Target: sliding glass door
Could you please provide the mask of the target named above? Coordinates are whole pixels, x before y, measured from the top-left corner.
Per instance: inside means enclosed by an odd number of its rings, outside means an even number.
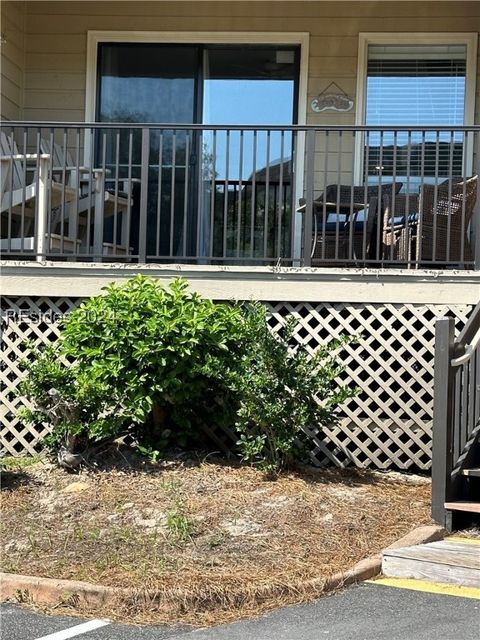
[[[105,43],[98,46],[96,118],[98,122],[159,123],[164,127],[151,129],[148,177],[148,218],[147,253],[152,260],[172,256],[184,257],[203,256],[205,260],[224,257],[253,258],[266,250],[274,258],[288,251],[290,217],[292,136],[286,133],[244,130],[229,130],[228,125],[289,125],[295,122],[298,85],[299,48],[290,46],[184,45],[144,43]],[[105,129],[96,142],[96,153],[105,156],[109,165],[117,164],[122,177],[140,178],[141,132],[126,132],[115,139]],[[174,129],[177,124],[202,124],[202,130]],[[130,239],[135,248],[138,244],[136,227],[132,224]],[[226,125],[220,130],[208,129],[212,125]]]

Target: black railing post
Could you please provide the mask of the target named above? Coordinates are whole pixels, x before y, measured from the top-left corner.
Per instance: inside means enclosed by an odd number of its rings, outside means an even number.
[[[315,141],[316,131],[313,129],[309,129],[306,134],[306,154],[305,177],[305,203],[306,205],[304,214],[303,227],[304,238],[303,245],[303,262],[305,266],[311,266],[312,239],[313,217],[314,176],[315,166]]]
[[[141,166],[140,198],[139,215],[139,263],[146,263],[147,243],[147,213],[148,197],[149,175],[150,136],[150,130],[147,128],[142,128]]]
[[[434,391],[433,431],[432,450],[432,518],[447,529],[451,523],[447,522],[447,513],[444,506],[451,498],[453,459],[453,429],[454,407],[454,372],[450,362],[454,356],[455,341],[454,322],[453,318],[446,317],[437,320],[435,327]]]
[[[480,269],[480,202],[478,197],[474,207],[474,211],[472,219],[474,245],[473,249],[474,255],[474,270],[479,271]],[[474,131],[470,131],[465,134],[466,145],[468,150],[468,139],[473,142],[470,146],[474,149],[473,154],[478,159],[480,156],[480,133]],[[474,173],[480,173],[478,169]],[[478,184],[477,186],[477,193],[478,191]]]

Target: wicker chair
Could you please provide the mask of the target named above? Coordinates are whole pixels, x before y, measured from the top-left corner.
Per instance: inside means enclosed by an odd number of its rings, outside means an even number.
[[[401,182],[378,185],[360,186],[333,184],[327,186],[324,193],[313,202],[313,219],[312,266],[338,265],[343,260],[359,265],[363,264],[368,260],[381,259],[381,234],[375,242],[375,229],[381,229],[382,209],[402,187]],[[301,199],[298,211],[305,212],[306,207],[305,199]]]
[[[423,185],[418,195],[396,195],[394,203],[390,203],[385,207],[383,240],[384,248],[384,259],[427,266],[438,262],[444,265],[462,265],[472,261],[472,254],[468,234],[477,195],[478,175],[461,181],[448,180],[440,185]]]
[[[324,204],[332,206],[338,205],[343,208],[350,207],[353,202],[353,210],[361,208],[368,204],[371,198],[381,199],[383,200],[387,198],[391,200],[394,194],[398,194],[402,188],[403,183],[398,182],[380,185],[358,186],[335,184],[328,185],[323,193],[313,202],[314,212],[321,213]],[[305,198],[301,198],[298,212],[304,212],[306,208],[306,203]]]
[[[335,206],[330,215],[334,218],[329,221],[329,207],[326,210],[328,215],[324,216],[320,207],[314,210],[314,220],[312,254],[312,266],[338,266],[343,261],[347,265],[363,266],[367,261],[375,258],[373,235],[377,219],[380,214],[377,205],[378,201],[376,197],[371,197],[368,204],[355,207],[351,209],[349,205]]]
[[[352,199],[354,203],[364,203],[368,204],[371,198],[381,199],[385,196],[392,197],[393,194],[398,194],[404,183],[398,182],[394,183],[390,183],[378,185],[360,186],[340,185],[333,184],[326,187],[325,192],[325,201],[331,203],[340,203],[348,206]],[[313,203],[320,205],[323,203],[323,194]]]
[[[386,196],[384,203],[383,244],[383,259],[387,261],[405,263],[410,263],[414,257],[414,252],[412,253],[413,242],[412,240],[418,219],[418,213],[420,209],[420,199],[418,194],[399,194],[392,200]]]

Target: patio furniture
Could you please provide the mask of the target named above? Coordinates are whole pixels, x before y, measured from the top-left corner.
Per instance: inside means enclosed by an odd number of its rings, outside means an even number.
[[[327,266],[334,260],[337,265],[343,260],[355,265],[363,264],[367,261],[378,258],[380,242],[376,228],[381,227],[382,211],[385,203],[389,203],[389,196],[401,190],[403,183],[386,183],[388,184],[362,186],[340,185],[328,185],[322,195],[313,202],[313,213],[312,266]],[[301,199],[298,211],[303,213],[306,209],[305,200]]]
[[[372,185],[357,186],[337,184],[331,184],[326,187],[325,192],[320,195],[313,203],[315,210],[323,208],[324,202],[329,206],[353,207],[355,209],[363,208],[373,196],[377,199],[391,198],[393,193],[398,194],[403,186],[403,182],[395,182],[393,183],[388,183]],[[297,211],[303,213],[306,208],[306,202],[305,198],[301,198],[299,207]]]
[[[1,164],[0,209],[2,216],[0,249],[11,251],[36,251],[39,260],[43,259],[52,246],[52,233],[47,233],[48,221],[48,203],[52,207],[75,200],[77,196],[76,190],[62,183],[56,183],[52,185],[49,199],[48,194],[48,171],[50,154],[20,154],[14,140],[9,138],[0,131]],[[59,239],[62,245],[62,239],[58,235],[54,243]]]
[[[368,204],[355,203],[353,208],[345,204],[338,206],[326,205],[326,217],[318,209],[314,214],[313,226],[314,224],[312,250],[312,266],[327,266],[334,260],[337,266],[343,262],[355,266],[363,264],[374,257],[374,232],[378,215],[378,199],[372,196]]]
[[[48,246],[46,251],[50,254],[61,253],[67,253],[78,254],[80,245],[80,240],[74,240],[54,233],[46,234],[45,239]],[[5,238],[0,239],[0,249],[3,251],[7,250],[14,252],[31,252],[35,251],[35,237],[14,237],[9,240]]]
[[[38,195],[39,181],[42,176],[37,175],[37,167],[42,174],[42,168],[47,168],[51,156],[41,149],[41,154],[20,154],[15,141],[7,137],[4,132],[0,132],[0,140],[2,175],[1,182],[1,212],[11,209],[15,212],[22,207],[23,201],[30,214]],[[69,202],[77,198],[77,193],[75,189],[65,184],[58,182],[52,186],[50,203],[52,207],[57,206],[63,201]],[[34,162],[36,166],[28,168],[27,164]],[[31,177],[27,178],[28,173]]]
[[[420,203],[419,194],[399,194],[395,195],[394,199],[388,199],[384,210],[383,231],[383,258],[387,261],[396,261],[410,263],[414,256],[413,244],[412,240],[414,228],[418,221],[418,213],[420,210]]]
[[[395,196],[395,200],[385,207],[383,240],[384,248],[384,258],[419,265],[440,262],[447,264],[463,264],[473,260],[469,237],[469,227],[477,196],[478,175],[467,179],[456,179],[448,180],[439,185],[424,184],[419,190],[419,194]]]
[[[63,175],[67,176],[68,184],[77,190],[78,197],[77,202],[64,208],[64,215],[68,222],[69,237],[76,237],[78,233],[78,228],[88,224],[86,213],[93,208],[94,212],[93,245],[93,254],[98,255],[117,255],[128,255],[130,251],[128,238],[129,234],[127,212],[132,203],[130,195],[122,190],[116,189],[108,189],[106,185],[109,169],[93,168],[82,166],[77,166],[70,152],[60,144],[56,143],[51,144],[50,140],[42,139],[40,144],[42,151],[51,155],[53,161],[52,172],[52,183],[61,179]],[[104,242],[104,220],[109,217],[114,217],[121,213],[120,232],[120,243]]]

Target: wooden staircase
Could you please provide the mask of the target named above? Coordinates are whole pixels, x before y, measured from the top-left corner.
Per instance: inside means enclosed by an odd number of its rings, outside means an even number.
[[[480,540],[460,539],[446,539],[441,541],[401,548],[384,550],[382,564],[382,572],[386,577],[403,578],[412,578],[430,581],[435,583],[452,584],[480,588]]]
[[[475,308],[459,337],[455,339],[453,318],[442,318],[436,322],[435,346],[434,409],[432,462],[432,518],[450,531],[480,524],[480,302]]]
[[[455,484],[456,499],[445,501],[444,506],[446,514],[446,523],[449,529],[455,528],[459,529],[470,526],[480,525],[480,468],[476,466],[474,467],[460,468]],[[474,452],[477,453],[478,442],[475,445]]]

